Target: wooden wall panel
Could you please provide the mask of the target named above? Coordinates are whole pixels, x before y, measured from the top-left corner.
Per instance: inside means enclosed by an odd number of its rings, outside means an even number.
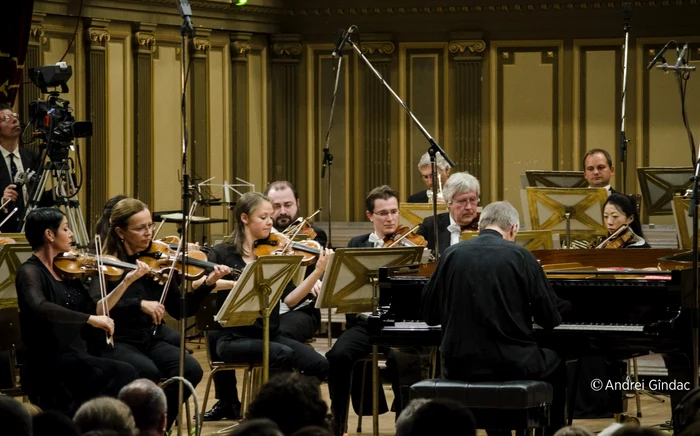
[[[210,152],[208,177],[215,177],[210,183],[221,185],[225,182],[230,182],[230,149],[225,145],[229,144],[230,118],[226,96],[229,95],[228,84],[230,80],[228,68],[229,62],[227,58],[228,48],[212,48],[209,52],[209,77],[208,81],[209,85],[208,91],[209,95],[209,152]],[[229,233],[228,225],[224,223],[210,225],[211,243]],[[213,218],[227,218],[229,214],[225,207],[210,207],[209,216]],[[212,194],[224,198],[223,187],[212,187]],[[234,198],[233,191],[230,198]]]
[[[268,170],[266,163],[267,159],[267,75],[267,48],[259,52],[254,52],[248,55],[248,77],[249,81],[248,88],[248,142],[249,152],[248,157],[249,175],[247,181],[254,184],[256,190],[262,192],[268,184],[267,174]]]
[[[108,54],[107,59],[107,96],[109,107],[107,115],[108,128],[107,151],[107,198],[120,194],[129,193],[127,182],[131,180],[130,176],[132,168],[131,162],[127,161],[127,151],[130,147],[132,137],[126,129],[126,122],[129,118],[128,113],[128,98],[131,93],[126,81],[129,73],[125,60],[131,56],[124,39],[119,40],[112,38],[107,47]]]
[[[550,170],[558,167],[561,140],[560,101],[561,92],[559,59],[560,47],[551,43],[527,47],[514,45],[498,44],[494,47],[497,79],[495,92],[496,130],[492,151],[497,167],[496,177],[497,195],[494,200],[508,200],[520,211],[521,176],[528,169],[539,169]]]
[[[580,121],[581,127],[581,152],[579,157],[583,156],[587,150],[595,148],[602,148],[609,151],[613,158],[613,162],[618,162],[617,156],[619,147],[619,111],[618,107],[620,98],[619,87],[619,57],[615,51],[605,50],[585,50],[582,54],[582,72],[585,78],[582,87],[582,108]]]

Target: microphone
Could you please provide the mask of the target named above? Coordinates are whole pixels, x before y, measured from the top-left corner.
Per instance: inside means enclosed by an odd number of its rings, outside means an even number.
[[[660,60],[665,64],[666,62],[665,57],[664,59],[663,55],[667,49],[671,41],[669,41],[656,55],[648,65],[646,69],[651,70],[656,63]]]
[[[338,36],[332,53],[332,57],[335,58],[342,54],[342,48],[344,45],[346,40],[347,34],[345,30],[343,29],[339,29],[338,32]]]
[[[176,0],[176,4],[179,12],[184,21],[183,25],[183,29],[190,35],[194,35],[194,27],[192,21],[192,12],[191,7],[188,0]]]
[[[685,60],[685,56],[688,49],[688,43],[685,43],[679,55],[675,64],[675,69],[679,69],[681,65],[681,63],[686,64],[688,63]]]
[[[24,185],[30,183],[34,180],[36,174],[34,170],[29,170],[25,172],[18,172],[15,176],[14,181],[13,181],[16,186],[16,190],[21,190]]]

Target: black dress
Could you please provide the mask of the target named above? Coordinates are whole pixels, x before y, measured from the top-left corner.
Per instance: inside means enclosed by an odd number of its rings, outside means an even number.
[[[328,361],[313,349],[302,343],[282,335],[280,329],[279,300],[271,312],[269,322],[269,345],[270,369],[274,371],[289,371],[296,369],[303,374],[315,377],[322,381],[326,378],[328,371]],[[209,332],[208,338],[214,357],[230,363],[245,362],[261,362],[263,347],[263,327],[262,318],[258,318],[253,325],[223,328],[217,331]],[[243,271],[246,264],[232,244],[222,243],[213,247],[208,254],[209,261]],[[234,371],[222,371],[215,374],[214,379],[216,398],[226,403],[239,404]],[[216,308],[221,307],[230,291],[219,291],[216,296]],[[283,292],[281,300],[296,288],[291,281]],[[228,276],[223,279],[234,279]]]
[[[83,285],[78,280],[58,281],[36,256],[32,256],[20,268],[16,277],[16,286],[20,311],[20,324],[25,352],[26,364],[21,375],[23,388],[33,403],[45,410],[51,409],[60,411],[71,416],[82,403],[92,398],[104,395],[116,397],[120,388],[139,377],[130,364],[93,356],[88,353],[83,334],[92,334],[104,341],[106,336],[103,332],[86,325],[90,313],[95,313],[95,306]]]
[[[164,287],[148,276],[144,276],[130,285],[110,312],[110,316],[115,320],[115,347],[103,350],[103,356],[132,364],[141,378],[146,378],[155,382],[178,375],[179,371],[180,341],[179,334],[164,323],[154,330],[154,325],[151,316],[141,310],[141,301],[159,301]],[[175,278],[171,283],[164,304],[167,313],[176,319],[180,319],[180,304],[179,281]],[[184,353],[184,376],[195,388],[204,375],[200,364],[191,355]],[[199,308],[201,303],[213,288],[204,286],[186,295],[186,317],[193,316]],[[164,389],[168,405],[168,429],[178,416],[178,383],[171,383]],[[99,282],[93,279],[89,289],[93,300],[97,301],[100,297]],[[117,281],[107,283],[109,293],[121,282]],[[137,256],[126,258],[128,263],[135,263]],[[190,394],[189,389],[184,389],[184,399],[187,400]]]

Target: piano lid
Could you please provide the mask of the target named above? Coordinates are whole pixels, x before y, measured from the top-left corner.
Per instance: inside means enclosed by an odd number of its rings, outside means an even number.
[[[651,268],[657,268],[659,264],[659,258],[683,252],[685,250],[675,249],[651,249],[594,249],[568,250],[564,249],[552,250],[538,250],[532,251],[533,255],[539,260],[541,265],[574,263],[597,268],[613,268],[617,267],[638,269]]]

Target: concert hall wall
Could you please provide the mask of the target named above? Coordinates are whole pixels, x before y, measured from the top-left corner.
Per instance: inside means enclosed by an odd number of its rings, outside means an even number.
[[[219,184],[240,178],[255,184],[257,191],[274,179],[289,179],[298,186],[304,213],[322,206],[327,214],[326,179],[321,180],[321,164],[335,75],[331,53],[338,29],[355,24],[359,30],[359,47],[429,132],[457,163],[455,170],[469,170],[482,181],[482,204],[507,198],[519,208],[520,177],[526,169],[581,170],[580,158],[588,148],[600,147],[611,151],[618,170],[613,186],[620,190],[622,175],[618,152],[622,70],[623,17],[620,1],[517,1],[253,0],[238,8],[233,0],[193,0],[192,6],[197,33],[189,48],[191,60],[187,105],[192,174]],[[173,0],[112,1],[81,0],[36,0],[26,68],[57,62],[65,53],[77,27],[77,35],[64,60],[74,67],[68,95],[78,118],[95,122],[95,135],[80,146],[89,182],[80,195],[90,227],[95,222],[107,197],[121,193],[139,196],[155,211],[180,209],[179,175],[181,170],[180,101],[180,18]],[[346,45],[331,136],[333,219],[340,221],[364,221],[363,199],[368,190],[385,182],[395,187],[403,198],[422,187],[416,163],[429,146],[422,134],[350,47]],[[666,41],[691,42],[690,65],[700,65],[700,5],[696,0],[632,1],[626,129],[628,139],[627,192],[639,193],[636,169],[643,166],[690,166],[690,146],[682,126],[678,88],[673,75],[645,67]],[[691,126],[700,126],[700,75],[698,71],[689,81],[687,103]],[[27,103],[40,95],[32,84],[23,86],[17,107],[26,119]],[[197,213],[228,219],[227,209],[215,207]],[[211,237],[228,232],[228,224],[211,225]],[[676,62],[676,47],[665,54],[670,65]]]

